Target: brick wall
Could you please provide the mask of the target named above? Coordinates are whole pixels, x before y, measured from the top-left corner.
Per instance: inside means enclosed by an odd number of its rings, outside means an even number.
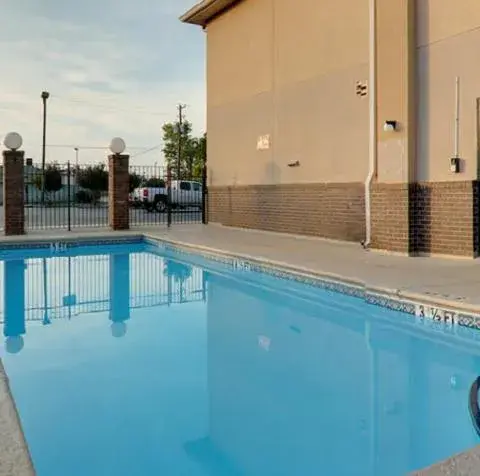
[[[479,255],[480,187],[477,181],[403,184],[373,184],[371,198],[372,248],[409,254],[425,253],[473,257]],[[209,187],[209,220],[223,225],[317,236],[328,238],[361,242],[365,237],[364,184],[307,184],[260,186]]]
[[[478,252],[479,211],[478,200],[478,182],[466,181],[459,182],[419,183],[412,186],[412,207],[411,211],[412,229],[411,238],[413,251],[420,253],[427,253],[466,256],[476,256]]]
[[[129,155],[111,155],[109,159],[109,225],[114,230],[125,230],[129,228]]]
[[[279,232],[319,236],[327,238],[361,242],[365,237],[365,220],[364,185],[360,183],[350,183],[346,184],[308,184],[239,186],[233,187],[209,187],[209,221],[231,226],[250,228]]]
[[[4,212],[4,229],[5,235],[20,235],[25,233],[25,227],[24,223],[25,219],[24,210],[24,151],[13,151],[7,150],[3,152],[3,190]]]
[[[385,184],[373,183],[371,190],[371,244],[372,248],[402,253],[410,253],[409,236],[410,231],[409,220],[409,184]]]
[[[435,182],[408,184],[373,184],[372,189],[372,248],[414,254],[427,254],[450,255],[473,257],[478,254],[479,211],[478,182],[465,181],[463,182]]]

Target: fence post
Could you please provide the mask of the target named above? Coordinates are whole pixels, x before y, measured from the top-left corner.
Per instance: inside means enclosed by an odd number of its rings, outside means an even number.
[[[167,169],[167,226],[171,228],[172,220],[172,206],[171,204],[172,200],[171,191],[172,173],[171,166],[168,166]]]
[[[203,169],[202,170],[202,223],[204,224],[208,224],[208,198],[207,175],[207,166],[205,162]]]
[[[71,231],[71,168],[70,163],[68,160],[67,167],[67,213],[68,227],[68,231]]]
[[[3,151],[3,197],[4,219],[4,231],[5,235],[23,235],[25,232],[25,218],[24,201],[25,197],[24,174],[24,152],[16,149]]]
[[[114,230],[125,230],[129,229],[129,205],[129,155],[113,154],[108,157],[109,168],[108,197],[108,206],[109,226]]]

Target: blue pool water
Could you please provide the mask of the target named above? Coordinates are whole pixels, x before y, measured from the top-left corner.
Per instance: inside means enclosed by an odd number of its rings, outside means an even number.
[[[124,476],[138,475],[211,476],[316,476],[320,475],[391,476],[406,474],[479,444],[468,410],[469,388],[480,372],[480,346],[477,332],[423,324],[408,316],[367,305],[363,301],[259,274],[232,270],[199,258],[161,253],[147,244],[79,248],[53,256],[49,250],[24,250],[4,253],[0,271],[4,288],[0,308],[6,343],[0,351],[38,476]]]

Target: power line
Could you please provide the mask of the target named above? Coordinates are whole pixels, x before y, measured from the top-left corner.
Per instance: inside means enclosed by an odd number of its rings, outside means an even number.
[[[130,158],[138,157],[138,156],[146,154],[154,151],[160,149],[163,145],[164,144],[160,144],[158,145],[153,147],[149,149],[144,150],[135,154],[131,155]]]
[[[75,148],[87,150],[104,150],[108,149],[108,145],[102,146],[90,146],[74,144],[67,145],[61,144],[47,144],[46,148],[64,148],[75,149]],[[145,146],[138,147],[140,146],[127,146],[128,149],[133,150],[139,150],[141,151],[149,149]]]
[[[62,101],[84,105],[95,108],[112,111],[113,112],[122,112],[143,114],[147,115],[160,116],[169,116],[172,114],[167,112],[162,112],[149,110],[136,108],[124,108],[102,104],[95,103],[84,99],[63,97],[55,95],[52,95],[52,98]]]

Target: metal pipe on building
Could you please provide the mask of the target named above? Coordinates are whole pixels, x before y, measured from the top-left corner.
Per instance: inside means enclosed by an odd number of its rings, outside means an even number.
[[[362,243],[365,248],[369,248],[371,241],[371,185],[376,174],[377,158],[377,96],[376,73],[376,0],[370,0],[369,5],[369,102],[369,171],[365,183],[365,206],[366,232],[365,241]]]
[[[459,126],[460,118],[460,79],[457,75],[455,82],[455,115],[454,138],[454,157],[459,159],[459,134],[460,130]]]

